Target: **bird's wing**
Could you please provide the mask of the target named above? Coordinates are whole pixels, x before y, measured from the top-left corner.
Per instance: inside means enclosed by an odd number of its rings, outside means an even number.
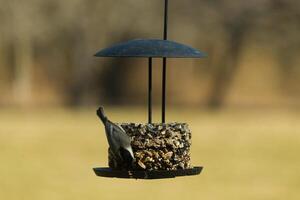
[[[116,132],[117,133],[119,138],[120,146],[125,149],[130,153],[132,158],[134,158],[133,149],[132,151],[131,142],[131,138],[122,127],[116,124],[114,124],[114,132]]]
[[[114,150],[119,148],[120,144],[120,133],[117,131],[116,130],[113,124],[108,122],[106,126],[106,131],[108,140],[110,145]]]
[[[126,149],[130,154],[133,159],[134,157],[134,156],[131,145],[131,139],[130,137],[121,126],[117,125],[110,121],[107,121],[106,124],[106,128],[108,141],[112,151],[117,155],[120,155],[120,148]]]
[[[126,131],[123,129],[123,127],[110,121],[110,122],[114,127],[114,129],[118,129],[118,131],[125,133],[127,135]]]
[[[129,145],[130,145],[131,141],[131,139],[129,135],[127,135],[126,131],[119,125],[115,124],[111,122],[110,123],[113,128],[113,133],[116,138],[118,138],[119,142],[120,142],[121,146],[125,147]]]

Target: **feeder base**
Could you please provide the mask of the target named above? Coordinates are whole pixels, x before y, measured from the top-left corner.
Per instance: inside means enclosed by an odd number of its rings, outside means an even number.
[[[181,176],[188,176],[199,175],[204,167],[196,167],[189,169],[169,170],[162,170],[142,171],[126,171],[116,170],[109,168],[94,168],[94,171],[97,176],[105,177],[110,178],[114,178],[135,179],[158,179],[173,178]]]

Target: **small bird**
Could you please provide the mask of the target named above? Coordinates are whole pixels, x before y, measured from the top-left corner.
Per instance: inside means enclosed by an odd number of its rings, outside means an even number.
[[[134,161],[134,156],[131,145],[131,139],[126,133],[124,129],[120,126],[112,122],[105,116],[103,107],[100,107],[97,111],[97,115],[101,120],[103,123],[105,127],[106,136],[109,144],[109,157],[111,157],[109,165],[114,168],[120,169],[124,168],[128,169],[128,170],[132,168]],[[110,162],[113,160],[113,163]]]

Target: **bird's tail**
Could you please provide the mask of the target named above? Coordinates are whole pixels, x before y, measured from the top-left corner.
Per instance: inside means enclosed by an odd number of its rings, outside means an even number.
[[[97,115],[101,120],[103,123],[106,123],[107,119],[108,120],[104,113],[104,111],[103,107],[100,107],[97,111]]]

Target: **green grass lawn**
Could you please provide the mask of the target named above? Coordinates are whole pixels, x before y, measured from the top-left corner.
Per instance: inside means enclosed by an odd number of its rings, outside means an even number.
[[[97,177],[93,174],[92,167],[107,166],[107,146],[103,127],[95,116],[95,108],[74,111],[61,109],[35,110],[0,110],[0,200],[72,200],[111,199],[134,200],[166,199],[179,200],[187,199],[224,200],[296,200],[300,199],[300,111],[284,111],[280,110],[272,111],[247,110],[241,111],[226,110],[219,112],[198,111],[194,109],[188,110],[172,110],[166,118],[170,121],[188,122],[193,133],[192,160],[193,164],[205,166],[202,174],[198,176],[155,181],[110,179]],[[107,113],[113,121],[122,122],[145,122],[147,116],[144,109],[132,108],[107,108]],[[157,109],[155,113],[160,114]],[[158,115],[154,117],[159,120]]]

